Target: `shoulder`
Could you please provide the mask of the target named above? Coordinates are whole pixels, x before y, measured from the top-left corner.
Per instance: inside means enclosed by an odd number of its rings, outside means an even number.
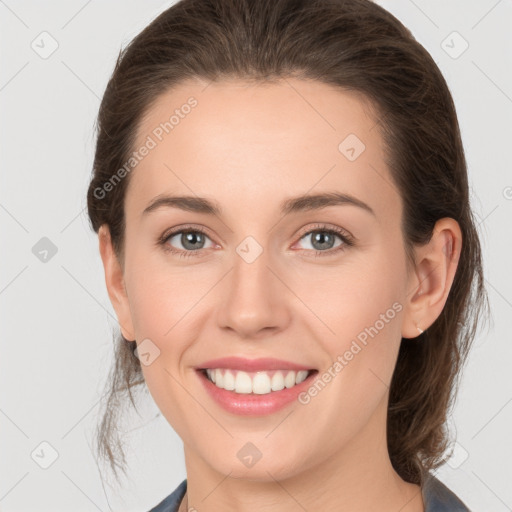
[[[158,504],[148,512],[177,512],[182,499],[185,494],[187,486],[187,479],[181,482],[175,490]]]
[[[422,494],[425,505],[425,512],[471,512],[469,509],[454,493],[432,474],[428,473],[422,486]]]

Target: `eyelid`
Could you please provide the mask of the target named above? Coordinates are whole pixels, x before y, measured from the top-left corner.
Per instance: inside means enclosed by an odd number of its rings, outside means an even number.
[[[163,245],[165,249],[174,252],[183,252],[192,253],[202,251],[202,249],[195,251],[184,251],[180,249],[169,248],[168,240],[173,237],[181,233],[186,232],[197,232],[201,233],[206,236],[211,240],[213,244],[218,245],[214,242],[213,237],[209,234],[209,230],[203,226],[191,224],[187,224],[183,225],[179,225],[165,231],[158,239],[157,243]]]
[[[297,241],[293,245],[299,242],[304,236],[309,235],[315,232],[327,232],[335,234],[342,242],[339,246],[323,251],[313,249],[309,250],[299,250],[300,254],[309,257],[324,257],[335,256],[349,248],[356,245],[356,238],[346,230],[338,226],[330,225],[329,224],[320,222],[313,225],[309,225],[300,230]]]
[[[314,231],[332,231],[350,240],[354,240],[354,237],[346,230],[337,226],[331,225],[324,223],[313,223],[313,225],[309,224],[300,230],[298,236],[300,240],[304,235],[309,234]]]
[[[355,245],[355,237],[344,229],[337,226],[331,226],[325,223],[315,223],[304,226],[297,235],[297,240],[292,244],[294,245],[302,239],[305,235],[309,235],[316,231],[320,231],[331,232],[337,235],[344,242],[339,246],[335,248],[323,251],[315,250],[302,250],[310,253],[312,252],[316,255],[332,255],[349,247]],[[166,231],[158,240],[158,244],[164,246],[164,250],[168,251],[172,253],[184,256],[191,256],[204,255],[205,248],[192,251],[185,251],[181,249],[175,249],[167,243],[169,239],[183,232],[199,232],[206,236],[211,240],[213,244],[218,245],[209,234],[209,230],[201,225],[186,224],[176,226]]]

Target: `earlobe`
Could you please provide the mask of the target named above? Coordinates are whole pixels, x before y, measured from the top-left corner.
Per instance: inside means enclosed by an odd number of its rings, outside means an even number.
[[[420,335],[432,325],[442,312],[446,302],[455,276],[462,245],[462,234],[458,223],[452,218],[439,219],[434,228],[431,240],[425,245],[417,248],[416,257],[417,265],[409,283],[409,293],[406,298],[406,308],[402,330],[402,338],[414,338]]]
[[[124,279],[123,271],[114,250],[112,243],[108,226],[105,224],[98,229],[99,249],[104,268],[105,277],[105,281],[109,297],[116,313],[121,331],[124,338],[130,341],[135,339],[135,337]]]

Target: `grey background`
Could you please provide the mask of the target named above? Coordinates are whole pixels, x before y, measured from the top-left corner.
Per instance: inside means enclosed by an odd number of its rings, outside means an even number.
[[[0,350],[0,511],[146,511],[174,489],[185,476],[181,441],[148,396],[142,403],[141,415],[131,414],[123,425],[130,473],[121,490],[115,487],[104,467],[98,467],[91,451],[91,440],[106,372],[112,362],[112,334],[118,325],[106,291],[96,235],[88,228],[85,197],[93,156],[95,115],[119,49],[173,1],[46,1],[0,0],[0,173],[0,224],[2,231],[2,263],[0,267]],[[484,252],[486,278],[494,321],[479,333],[463,378],[451,424],[456,443],[452,459],[436,473],[473,511],[512,511],[512,446],[510,440],[512,420],[511,344],[512,276],[510,269],[512,198],[512,177],[509,160],[512,112],[512,2],[508,0],[455,1],[437,0],[382,0],[378,2],[401,20],[432,55],[445,76],[456,102],[469,168],[473,207],[478,217]],[[53,44],[59,47],[48,56]]]

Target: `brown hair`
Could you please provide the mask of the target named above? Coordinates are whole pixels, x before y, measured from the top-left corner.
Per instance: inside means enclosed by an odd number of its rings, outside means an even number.
[[[125,224],[124,201],[129,175],[122,179],[106,194],[98,193],[130,156],[141,119],[158,96],[187,79],[200,78],[213,81],[232,78],[265,82],[287,77],[311,79],[357,93],[372,103],[387,152],[386,163],[403,200],[402,232],[409,265],[414,263],[413,245],[429,242],[436,220],[449,216],[459,223],[463,241],[457,271],[443,311],[436,320],[418,339],[402,341],[391,384],[387,424],[388,448],[392,464],[403,480],[422,485],[425,471],[440,467],[449,441],[446,419],[453,405],[460,375],[479,324],[482,306],[489,308],[484,283],[480,242],[469,201],[467,169],[455,108],[448,86],[431,56],[414,38],[409,30],[389,12],[368,0],[181,0],[162,13],[121,51],[103,97],[98,116],[98,132],[93,174],[87,195],[90,220],[94,232],[107,223],[120,264],[124,261],[123,244]],[[134,354],[135,343],[120,336],[115,342],[115,364],[108,378],[105,411],[97,432],[98,454],[107,459],[117,478],[116,467],[125,470],[125,458],[116,426],[119,405],[128,395],[134,405],[131,388],[144,383],[138,358]]]

